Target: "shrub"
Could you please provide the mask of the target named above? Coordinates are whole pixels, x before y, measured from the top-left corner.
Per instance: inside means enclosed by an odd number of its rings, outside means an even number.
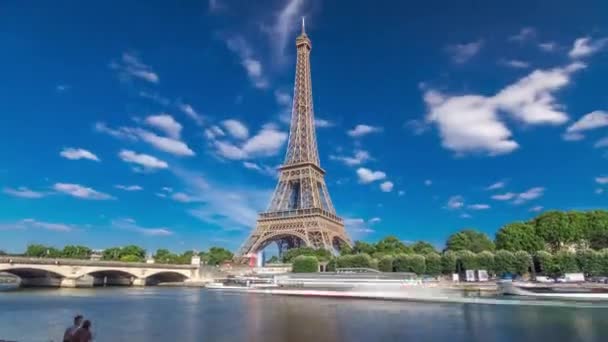
[[[462,250],[457,252],[458,262],[460,264],[461,270],[476,270],[478,267],[476,254],[468,250]]]
[[[581,271],[587,276],[597,276],[603,274],[602,266],[601,253],[594,251],[590,249],[585,250],[577,251],[576,256],[577,263]]]
[[[494,254],[488,251],[484,251],[479,253],[476,255],[477,262],[476,262],[479,270],[485,270],[490,274],[494,273],[495,268],[494,259]]]
[[[425,270],[426,270],[425,259],[422,255],[416,255],[418,254],[411,255],[405,254],[401,254],[396,257],[393,262],[393,266],[397,272],[412,272],[418,274],[424,274]]]
[[[515,255],[511,252],[504,250],[499,250],[494,257],[495,271],[497,275],[501,275],[505,273],[516,273],[516,260]]]
[[[384,256],[379,260],[378,265],[378,269],[383,272],[393,272],[393,257],[391,256]]]
[[[440,255],[436,253],[430,253],[425,256],[426,269],[426,274],[428,274],[434,276],[441,274],[442,268],[442,260]]]
[[[567,251],[561,251],[554,254],[555,262],[556,267],[557,265],[557,270],[560,275],[567,273],[579,272],[579,267],[577,263],[576,256],[575,254]]]
[[[522,275],[529,273],[530,269],[532,265],[532,259],[530,255],[525,251],[518,251],[514,253],[515,260],[514,269],[517,274]]]
[[[553,255],[546,251],[538,251],[534,256],[534,264],[536,272],[542,274],[549,276],[553,276],[555,273],[555,265]]]
[[[317,258],[313,256],[300,255],[294,258],[292,264],[292,271],[295,273],[307,273],[318,272],[319,264]]]
[[[141,260],[139,256],[133,255],[124,255],[120,257],[120,261],[125,262],[140,262]]]
[[[349,255],[343,256],[338,257],[337,262],[337,268],[372,268],[372,260],[370,256],[362,253],[362,254]]]

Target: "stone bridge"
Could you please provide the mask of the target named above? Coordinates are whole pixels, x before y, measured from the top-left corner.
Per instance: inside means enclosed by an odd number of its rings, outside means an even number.
[[[0,260],[0,272],[5,272],[19,277],[21,286],[51,286],[70,287],[114,285],[129,285],[138,286],[153,285],[170,282],[203,282],[208,281],[218,276],[214,267],[201,265],[198,258],[193,258],[192,264],[186,265],[105,261],[17,257],[3,256]]]

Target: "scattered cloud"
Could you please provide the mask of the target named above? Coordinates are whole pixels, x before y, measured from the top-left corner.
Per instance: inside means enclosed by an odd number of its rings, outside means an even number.
[[[203,116],[196,111],[190,104],[180,102],[179,104],[178,102],[178,107],[183,113],[194,121],[198,126],[202,126],[204,124],[204,120]]]
[[[55,89],[58,93],[62,93],[67,91],[71,89],[71,86],[66,84],[58,84],[55,88]]]
[[[129,127],[120,127],[117,129],[113,129],[108,126],[103,122],[97,122],[94,127],[95,131],[107,134],[115,138],[119,139],[132,140],[136,140],[138,139],[134,129]]]
[[[543,42],[545,43],[541,43],[538,45],[540,50],[547,52],[551,52],[555,51],[558,47],[558,45],[554,42]]]
[[[451,56],[454,63],[461,64],[466,62],[479,53],[480,50],[483,44],[483,40],[479,40],[467,43],[450,45],[446,49]]]
[[[17,197],[31,199],[36,199],[44,197],[48,194],[46,193],[32,190],[26,187],[19,187],[16,189],[8,187],[7,187],[2,190],[5,194]]]
[[[457,209],[463,208],[464,206],[464,199],[463,197],[459,195],[454,195],[456,196],[451,196],[448,200],[447,204],[446,205],[447,208],[452,210]]]
[[[608,176],[600,176],[595,178],[595,182],[599,184],[608,184]]]
[[[597,52],[603,48],[608,42],[608,38],[605,38],[597,40],[593,40],[589,37],[583,37],[575,40],[572,48],[569,53],[570,58],[576,59],[588,56]]]
[[[276,101],[279,105],[284,106],[290,106],[292,101],[292,98],[290,94],[281,90],[275,90],[274,93]]]
[[[595,194],[599,195],[604,193],[604,189],[602,188],[596,188],[594,192]]]
[[[326,128],[333,127],[335,124],[332,122],[328,120],[316,117],[314,121],[315,127],[320,128]]]
[[[376,231],[369,226],[372,224],[371,220],[366,222],[363,218],[345,218],[344,220],[345,228],[351,238],[356,239],[367,234],[373,233]]]
[[[118,71],[119,75],[122,80],[130,80],[135,78],[156,84],[159,83],[159,79],[158,75],[154,72],[150,66],[143,64],[137,56],[131,53],[124,52],[122,56],[121,60],[112,62],[110,65],[111,68]]]
[[[137,224],[135,220],[131,219],[118,219],[111,222],[113,228],[134,232],[142,235],[149,236],[169,236],[174,234],[169,228],[163,227],[154,228],[144,227]]]
[[[261,89],[264,89],[268,87],[268,82],[264,74],[261,62],[253,56],[253,51],[247,42],[241,36],[234,36],[225,40],[228,49],[237,54],[241,60],[240,62],[247,74],[254,87]]]
[[[384,172],[380,171],[373,171],[369,169],[365,168],[358,168],[356,172],[358,176],[359,180],[360,183],[367,184],[375,181],[382,180],[386,178],[386,174]]]
[[[277,154],[287,139],[287,133],[278,130],[277,126],[270,124],[266,124],[256,135],[243,142],[239,145],[229,142],[217,140],[213,141],[217,154],[222,157],[229,159],[238,160],[249,159],[255,157],[264,157],[273,156]]]
[[[398,191],[398,196],[404,196],[405,195],[405,191],[401,190]]]
[[[83,186],[78,184],[66,183],[56,183],[52,186],[54,190],[77,198],[93,200],[107,200],[114,198],[108,194],[100,192],[88,187]]]
[[[329,155],[329,159],[343,162],[346,166],[353,166],[360,165],[372,159],[371,155],[367,151],[363,150],[355,150],[353,156],[335,155]]]
[[[514,199],[513,204],[522,204],[540,197],[543,196],[544,192],[544,188],[540,187],[536,187],[528,190],[524,192],[517,194],[516,198]]]
[[[487,210],[491,208],[490,205],[486,204],[470,204],[472,205],[467,205],[467,208],[471,210],[477,210],[475,211],[483,210]]]
[[[352,129],[347,132],[348,135],[355,138],[357,137],[361,137],[370,134],[375,133],[382,132],[382,128],[363,124],[358,124]]]
[[[163,114],[154,115],[146,117],[145,122],[146,124],[159,130],[163,132],[168,136],[174,139],[179,139],[183,128],[181,124],[175,120],[172,116],[168,114],[162,113]]]
[[[594,145],[595,148],[599,148],[608,147],[608,137],[604,137],[604,138],[599,139]]]
[[[485,190],[489,191],[501,189],[505,187],[505,183],[504,181],[500,181],[495,183],[494,183],[486,187]]]
[[[138,93],[140,97],[148,99],[154,102],[163,106],[167,106],[172,102],[167,98],[162,96],[158,93],[156,92],[152,93],[144,91],[141,91]]]
[[[424,134],[425,132],[429,130],[429,126],[425,121],[421,120],[411,119],[413,120],[409,120],[405,123],[405,127],[409,129],[411,133],[417,136]]]
[[[194,197],[191,195],[181,192],[176,192],[171,195],[171,198],[176,201],[184,203],[200,202],[200,200],[198,200]]]
[[[136,164],[142,167],[147,170],[158,169],[164,169],[168,168],[168,164],[166,162],[159,159],[153,156],[145,154],[139,154],[133,151],[129,150],[120,150],[119,156],[122,160],[128,163]]]
[[[222,124],[227,132],[233,137],[239,139],[247,139],[249,136],[249,132],[247,126],[238,120],[232,119],[222,121]]]
[[[96,155],[89,151],[81,148],[65,148],[60,152],[60,156],[61,156],[67,159],[73,160],[86,159],[96,161],[100,161],[100,160]]]
[[[136,191],[140,191],[144,188],[138,185],[124,185],[118,184],[114,186],[115,188],[120,189],[126,191],[131,191],[129,192]]]
[[[379,222],[381,222],[381,218],[377,217],[375,217],[370,219],[367,221],[371,224],[381,223]]]
[[[503,201],[507,201],[512,199],[516,197],[517,195],[517,194],[510,192],[506,192],[508,193],[492,195],[491,198],[495,200]]]
[[[189,148],[187,144],[183,141],[172,138],[160,136],[152,132],[141,129],[135,129],[136,133],[139,138],[148,143],[159,150],[175,155],[180,156],[194,156],[195,152]]]
[[[293,33],[299,28],[299,18],[303,16],[305,0],[287,0],[284,7],[281,8],[275,15],[276,20],[270,28],[269,30],[270,40],[275,52],[275,57],[278,62],[283,63],[285,60],[285,50],[292,37]]]
[[[460,218],[467,219],[472,217],[471,215],[465,212],[460,214]]]
[[[518,69],[525,69],[530,67],[530,63],[523,61],[514,59],[512,60],[500,60],[499,64],[513,68]]]
[[[569,126],[566,130],[566,132],[563,136],[564,140],[580,140],[584,138],[584,135],[580,132],[582,132],[608,126],[608,112],[604,111],[597,110],[584,115],[578,120]]]
[[[542,206],[535,206],[531,208],[528,210],[531,212],[540,212],[545,208]]]
[[[218,126],[216,125],[214,125],[207,129],[205,129],[205,137],[210,140],[213,140],[219,137],[225,136],[225,132]]]
[[[390,192],[392,191],[394,186],[393,182],[389,181],[384,181],[386,182],[381,183],[379,187],[380,187],[381,191],[386,192]]]
[[[244,161],[243,164],[244,167],[251,170],[254,170],[264,175],[275,177],[278,175],[277,168],[275,167],[271,167],[266,165],[254,163],[252,162]]]
[[[57,232],[69,232],[74,231],[75,227],[71,225],[60,223],[55,223],[40,221],[30,218],[24,219],[18,222],[17,225],[21,225],[24,228],[33,228],[47,230]]]
[[[509,37],[509,41],[522,42],[528,41],[535,38],[537,34],[536,30],[534,28],[530,27],[525,27],[520,30],[518,34]]]
[[[509,114],[521,122],[531,125],[539,125],[544,124],[557,125],[565,123],[568,119],[568,115],[560,110],[564,107],[556,102],[553,93],[569,84],[571,74],[585,67],[582,63],[574,63],[565,67],[546,70],[535,70],[527,76],[504,88],[492,96],[474,95],[446,96],[434,90],[425,91],[424,99],[428,108],[427,121],[437,124],[442,141],[444,147],[459,154],[472,153],[480,153],[492,156],[510,153],[520,146],[512,137],[512,134],[504,122],[499,119],[499,114],[505,113]]]
[[[424,181],[424,185],[427,186],[431,186],[433,184],[432,180],[428,179]]]

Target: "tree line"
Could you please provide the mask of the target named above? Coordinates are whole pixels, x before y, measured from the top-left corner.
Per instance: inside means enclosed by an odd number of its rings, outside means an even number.
[[[521,274],[542,274],[557,276],[571,272],[582,272],[589,276],[608,275],[608,210],[583,211],[552,211],[543,213],[528,221],[509,223],[500,228],[493,240],[483,233],[474,229],[464,229],[449,236],[442,251],[438,251],[432,244],[422,241],[407,245],[392,235],[374,243],[356,241],[352,247],[342,246],[339,257],[328,252],[305,248],[293,249],[284,254],[282,262],[292,262],[295,272],[311,270],[320,262],[327,262],[327,270],[349,267],[366,267],[388,272],[409,272],[432,275],[449,274],[468,269],[485,269],[491,274],[500,275],[504,273]]]
[[[86,246],[78,245],[66,245],[61,249],[51,246],[40,244],[29,244],[22,256],[44,258],[60,258],[83,259],[90,259],[93,253],[92,249]],[[107,261],[138,262],[144,262],[146,259],[147,252],[144,248],[134,245],[126,245],[128,246],[106,248],[101,252],[101,259]],[[174,253],[166,249],[158,249],[152,256],[156,263],[173,264],[190,264],[192,256],[196,253],[193,251],[188,251],[181,253]],[[233,253],[224,248],[218,247],[211,247],[206,251],[198,252],[202,262],[211,265],[218,265],[233,258]]]

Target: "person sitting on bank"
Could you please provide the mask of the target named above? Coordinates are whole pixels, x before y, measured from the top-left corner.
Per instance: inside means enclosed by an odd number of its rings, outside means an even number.
[[[83,317],[82,315],[78,315],[74,317],[73,325],[67,328],[64,333],[63,342],[70,342],[72,341],[72,337],[75,333],[80,327],[82,323]]]
[[[80,328],[75,332],[70,341],[71,342],[91,342],[92,340],[92,334],[90,329],[91,325],[91,323],[89,320],[85,320]]]

